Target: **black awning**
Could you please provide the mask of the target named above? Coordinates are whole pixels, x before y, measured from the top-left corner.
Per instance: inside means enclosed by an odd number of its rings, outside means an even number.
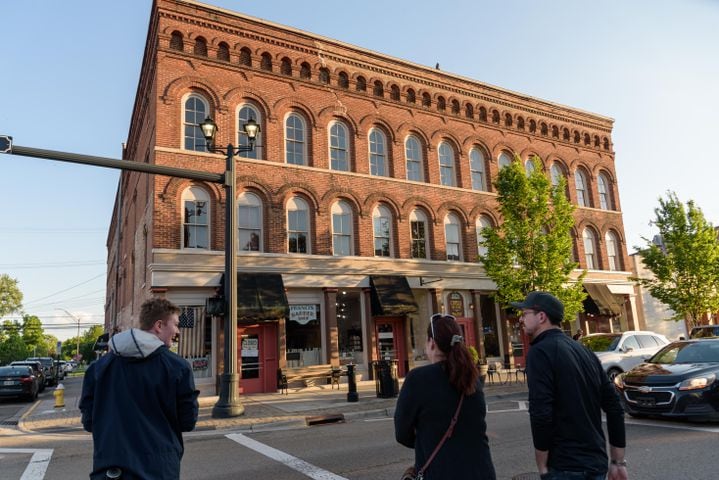
[[[257,273],[237,273],[238,321],[245,323],[267,320],[275,320],[281,318],[287,318],[289,314],[289,307],[281,274]]]
[[[371,312],[373,316],[389,316],[404,315],[418,312],[418,308],[413,295],[405,276],[373,275],[370,276],[371,296]]]

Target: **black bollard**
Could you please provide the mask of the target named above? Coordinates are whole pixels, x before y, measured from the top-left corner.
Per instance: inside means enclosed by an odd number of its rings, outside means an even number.
[[[357,386],[355,374],[355,364],[348,364],[347,366],[348,384],[347,402],[357,402],[358,400]]]

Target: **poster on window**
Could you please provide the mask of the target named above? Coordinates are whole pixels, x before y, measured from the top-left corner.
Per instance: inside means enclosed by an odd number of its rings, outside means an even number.
[[[241,357],[259,357],[259,338],[255,337],[242,338],[241,351]]]
[[[314,320],[318,320],[317,315],[317,305],[311,304],[306,305],[289,305],[290,312],[289,319],[298,323],[304,325]]]

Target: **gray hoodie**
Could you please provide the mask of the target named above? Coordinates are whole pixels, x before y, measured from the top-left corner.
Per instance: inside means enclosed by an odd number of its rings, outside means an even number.
[[[135,328],[116,334],[111,337],[109,346],[110,350],[120,357],[145,358],[164,344],[157,336],[149,332]]]

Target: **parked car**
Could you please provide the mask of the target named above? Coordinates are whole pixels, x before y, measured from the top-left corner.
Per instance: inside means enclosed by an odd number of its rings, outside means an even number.
[[[50,357],[30,357],[25,360],[30,361],[40,361],[43,366],[45,377],[45,384],[49,386],[53,386],[58,384],[57,370],[54,363],[54,359]]]
[[[596,354],[609,377],[613,380],[618,374],[629,370],[653,355],[661,348],[670,342],[665,336],[648,331],[627,331],[620,333],[601,333],[586,335],[579,340]]]
[[[54,364],[55,364],[56,369],[58,378],[58,381],[64,380],[64,379],[66,375],[66,371],[65,367],[66,363],[65,361],[61,361],[55,360]]]
[[[34,375],[31,366],[17,365],[19,366],[6,366],[0,367],[0,396],[5,397],[22,397],[29,401],[33,401],[37,398],[39,390],[39,379]]]
[[[689,338],[704,338],[719,337],[719,325],[703,325],[699,326],[696,326],[691,329],[689,336]]]
[[[30,366],[33,370],[33,374],[38,378],[39,388],[39,392],[43,392],[46,386],[45,383],[45,379],[44,370],[42,364],[38,361],[14,361],[10,363],[10,366]]]
[[[710,339],[698,339],[674,342],[666,346],[646,362],[616,377],[614,382],[626,412],[635,417],[656,416],[719,420],[719,337]]]

